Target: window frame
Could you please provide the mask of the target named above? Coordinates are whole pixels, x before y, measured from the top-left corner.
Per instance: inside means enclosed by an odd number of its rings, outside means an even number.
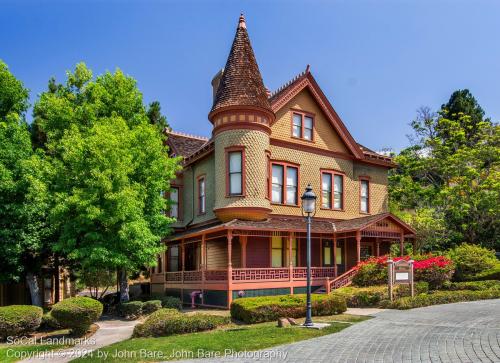
[[[226,198],[233,197],[244,197],[246,194],[246,165],[245,146],[233,146],[225,148],[226,174]],[[241,152],[241,194],[231,194],[230,175],[230,152]]]
[[[320,209],[326,210],[341,211],[345,211],[345,173],[337,170],[327,169],[320,169],[320,197],[321,195],[320,204]],[[330,204],[330,208],[327,207],[323,207],[323,174],[329,174],[331,178],[331,183]],[[335,208],[335,176],[340,176],[342,179],[341,202],[341,208]]]
[[[291,138],[301,140],[308,142],[315,142],[314,132],[315,128],[315,114],[301,110],[291,109]],[[312,122],[311,129],[311,139],[304,138],[305,132],[305,117],[311,118]],[[300,136],[294,136],[294,116],[297,115],[301,117],[300,132]]]
[[[360,176],[358,177],[359,181],[359,208],[360,214],[370,214],[371,212],[370,203],[371,199],[370,194],[370,177],[366,176]],[[363,182],[366,182],[367,188],[367,197],[366,195],[367,201],[367,210],[365,211],[362,210],[361,201],[362,203],[362,186]]]
[[[206,214],[206,176],[207,175],[203,174],[197,177],[197,191],[198,215],[202,215]],[[203,197],[200,193],[200,189],[202,181],[204,184],[204,192]],[[204,200],[204,210],[201,209],[202,205],[201,201],[202,197]]]
[[[270,160],[270,164],[269,193],[269,197],[271,204],[278,205],[283,205],[295,207],[300,207],[300,203],[301,203],[299,195],[300,187],[300,165],[293,163],[284,161],[274,160]],[[272,170],[274,165],[278,165],[283,167],[283,182],[281,192],[281,196],[282,202],[273,201],[272,196]],[[291,204],[287,202],[287,182],[288,168],[293,168],[297,170],[296,187],[296,200],[295,204]]]
[[[182,215],[181,203],[182,197],[181,199],[182,191],[182,185],[172,184],[171,183],[170,190],[168,193],[168,199],[170,204],[172,204],[171,201],[171,190],[173,189],[177,189],[178,200],[177,203],[177,210],[178,216],[177,218],[172,216],[171,213],[171,207],[169,210],[168,214],[170,218],[176,218],[176,221],[181,221],[183,220]]]

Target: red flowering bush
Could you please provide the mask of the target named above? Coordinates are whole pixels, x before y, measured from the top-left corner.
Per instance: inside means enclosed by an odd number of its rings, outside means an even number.
[[[424,281],[429,283],[430,289],[436,289],[441,287],[445,281],[449,281],[453,275],[454,267],[451,260],[444,256],[419,255],[413,257],[414,261],[414,277],[415,281]],[[384,284],[388,282],[387,267],[388,256],[380,256],[382,257],[370,258],[360,263],[356,268],[358,272],[353,279],[354,286],[368,286]],[[407,260],[411,260],[410,256],[394,257],[392,261]]]

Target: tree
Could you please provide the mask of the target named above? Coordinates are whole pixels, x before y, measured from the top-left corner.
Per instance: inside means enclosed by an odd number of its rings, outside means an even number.
[[[51,211],[51,221],[60,232],[53,249],[66,256],[73,266],[82,270],[115,269],[119,272],[121,301],[128,300],[128,285],[127,274],[144,266],[153,266],[156,262],[156,257],[162,250],[161,239],[168,233],[171,220],[161,212],[166,209],[166,202],[161,192],[169,189],[169,181],[173,179],[178,168],[178,160],[169,158],[163,142],[163,136],[156,126],[151,124],[135,81],[118,70],[113,73],[108,72],[94,79],[91,72],[83,63],[79,63],[73,72],[68,72],[66,84],[52,85],[48,91],[40,95],[34,109],[34,124],[46,140],[43,146],[52,163],[55,173],[51,195],[54,201],[54,207]]]
[[[164,130],[169,127],[168,123],[165,116],[161,114],[161,106],[159,102],[157,101],[152,101],[154,102],[150,103],[147,111],[147,115],[150,121],[150,123],[154,125],[163,133]]]
[[[39,275],[41,266],[50,255],[48,245],[51,229],[47,221],[49,202],[45,180],[50,169],[42,154],[33,152],[30,139],[30,134],[25,118],[25,113],[28,107],[28,90],[9,71],[6,65],[0,61],[0,248],[2,252],[0,256],[0,281],[6,282],[17,281],[25,277],[30,290],[32,303],[38,306],[42,306],[41,295],[39,289]]]
[[[411,139],[413,145],[403,150],[396,158],[399,167],[390,173],[390,196],[393,209],[420,211],[427,210],[422,216],[430,217],[436,221],[443,221],[447,231],[445,234],[436,233],[442,237],[441,248],[446,248],[464,241],[499,248],[500,219],[498,205],[500,198],[500,127],[484,117],[484,112],[475,99],[468,90],[461,90],[453,93],[449,100],[436,115],[427,108],[419,110],[416,120],[411,123],[414,133]],[[431,246],[437,247],[436,240],[431,238],[429,242]]]

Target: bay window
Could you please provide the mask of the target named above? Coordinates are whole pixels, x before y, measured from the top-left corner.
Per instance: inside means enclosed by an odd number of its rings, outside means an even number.
[[[229,196],[238,196],[244,194],[244,153],[243,149],[239,148],[238,150],[228,150],[226,158],[227,158],[227,189],[226,194]]]

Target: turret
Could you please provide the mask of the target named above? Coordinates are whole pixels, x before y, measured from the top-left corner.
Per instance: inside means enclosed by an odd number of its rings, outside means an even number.
[[[215,170],[216,197],[214,210],[218,218],[224,222],[233,219],[258,220],[266,219],[271,210],[267,193],[269,173],[267,159],[270,140],[270,125],[275,119],[249,39],[244,18],[241,14],[234,40],[225,66],[220,76],[211,84],[218,85],[209,118],[213,125],[213,135],[215,147]]]

